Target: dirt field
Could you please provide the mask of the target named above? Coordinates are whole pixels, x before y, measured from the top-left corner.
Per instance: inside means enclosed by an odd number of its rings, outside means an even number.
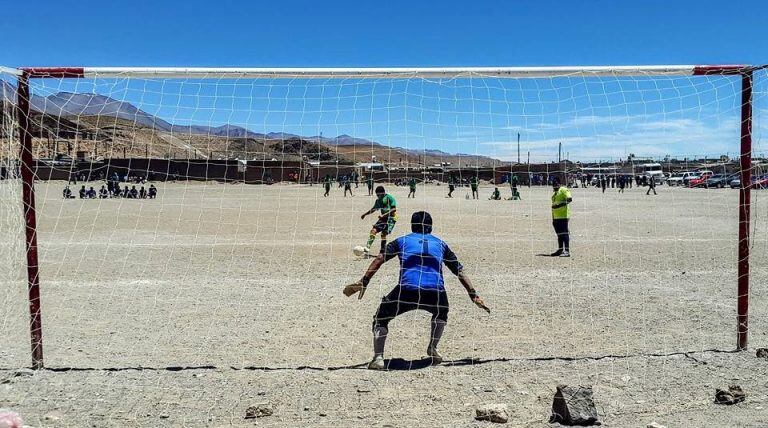
[[[396,282],[397,262],[390,262],[378,273],[363,301],[343,297],[341,286],[360,277],[368,263],[352,256],[351,247],[363,244],[374,218],[358,218],[373,202],[361,185],[351,199],[335,187],[330,198],[323,198],[321,186],[257,186],[211,183],[160,183],[158,200],[61,200],[62,182],[37,183],[46,371],[13,377],[16,370],[30,365],[28,314],[20,232],[19,211],[8,188],[3,190],[0,290],[0,407],[17,410],[31,426],[480,426],[473,419],[475,405],[498,402],[509,405],[512,426],[546,426],[556,384],[593,384],[600,418],[607,426],[638,427],[654,421],[670,426],[768,426],[768,360],[755,358],[755,347],[768,347],[768,192],[754,191],[754,204],[750,350],[735,354],[737,191],[658,187],[659,196],[645,196],[645,189],[617,190],[573,189],[572,258],[537,257],[556,248],[549,218],[549,188],[522,189],[522,201],[488,201],[492,187],[481,187],[481,201],[465,200],[465,188],[447,200],[445,186],[420,186],[416,199],[406,199],[407,188],[390,188],[400,205],[396,236],[408,233],[410,213],[426,208],[435,218],[435,233],[451,245],[493,312],[489,315],[474,307],[453,276],[446,281],[452,308],[441,348],[447,363],[429,368],[424,359],[429,326],[427,313],[409,313],[391,323],[387,351],[391,372],[372,372],[362,368],[371,357],[371,319],[379,300]],[[732,407],[713,405],[714,389],[736,383],[746,389],[747,401]],[[246,407],[269,401],[275,415],[255,420],[244,420]]]

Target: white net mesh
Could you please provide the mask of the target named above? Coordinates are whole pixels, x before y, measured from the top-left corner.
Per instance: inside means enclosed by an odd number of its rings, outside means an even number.
[[[370,359],[371,319],[381,298],[397,283],[397,261],[384,264],[361,302],[341,296],[342,285],[360,278],[369,262],[354,255],[351,248],[365,244],[375,217],[359,218],[374,205],[365,180],[371,177],[397,200],[399,220],[389,240],[409,233],[411,213],[427,209],[435,220],[435,233],[453,249],[492,312],[490,316],[474,307],[457,281],[445,270],[451,311],[440,348],[449,365],[418,372],[425,382],[408,393],[387,395],[390,405],[375,409],[356,404],[366,416],[378,421],[390,414],[414,421],[407,404],[439,384],[492,400],[558,383],[558,374],[574,382],[594,383],[611,397],[600,411],[625,417],[645,404],[622,405],[623,398],[641,399],[614,384],[624,377],[654,377],[663,367],[652,356],[735,348],[738,191],[730,188],[738,168],[742,79],[737,76],[560,77],[528,79],[505,79],[477,76],[448,79],[397,76],[369,79],[138,78],[126,77],[31,80],[46,365],[53,368],[83,370],[77,402],[61,412],[72,415],[83,403],[98,404],[101,398],[82,395],[114,384],[109,375],[131,371],[133,380],[107,393],[107,400],[129,395],[128,408],[91,413],[90,420],[150,424],[156,415],[169,412],[176,423],[213,423],[209,417],[237,420],[258,391],[288,382],[282,398],[287,419],[299,420],[306,406],[321,425],[324,413],[343,413],[349,399],[301,398],[302,388],[325,393],[349,382],[361,389],[395,390],[403,379],[372,378],[345,370]],[[18,178],[2,182],[2,261],[15,267],[3,273],[2,367],[28,366],[29,348]],[[385,355],[394,369],[421,368],[429,337],[429,314],[414,310],[392,321]],[[545,257],[558,246],[551,219],[551,181],[557,177],[571,185],[571,259]],[[761,190],[753,190],[752,283],[766,282],[766,202]],[[765,175],[766,73],[755,74],[754,107],[755,176]],[[571,377],[566,364],[533,374],[522,386],[507,378],[524,363],[586,358]],[[3,165],[12,165],[19,150],[10,126],[3,125]],[[273,371],[268,384],[248,386],[228,368],[257,370],[254,380]],[[219,403],[193,404],[230,381],[238,386]],[[40,391],[73,390],[72,379],[56,377]],[[445,423],[465,403],[438,401]],[[766,314],[766,295],[755,289],[751,313]],[[175,380],[163,370],[168,367],[198,368]],[[28,390],[15,402],[28,406],[44,392]],[[763,316],[751,318],[753,332],[768,332]],[[515,180],[522,200],[511,200],[510,180]],[[607,361],[593,380],[589,365]],[[472,197],[471,180],[479,180],[478,200]],[[303,375],[306,366],[323,372],[317,377]],[[157,189],[157,198],[141,197],[151,186]],[[415,198],[408,197],[410,180],[416,180]],[[193,374],[212,377],[211,381],[191,381]],[[62,198],[65,185],[71,188],[73,199]],[[529,411],[549,403],[526,403]],[[134,397],[149,394],[152,404]],[[501,200],[489,200],[498,187]],[[323,183],[332,180],[327,197]],[[15,90],[10,78],[3,87]]]
[[[0,348],[0,360],[11,367],[27,366],[30,362],[29,329],[25,322],[29,317],[26,290],[26,267],[24,233],[24,219],[22,209],[22,186],[19,167],[19,154],[18,123],[15,108],[15,76],[0,72],[0,166],[0,263],[3,267],[0,277],[0,297],[3,309],[0,318],[0,330],[3,344]]]

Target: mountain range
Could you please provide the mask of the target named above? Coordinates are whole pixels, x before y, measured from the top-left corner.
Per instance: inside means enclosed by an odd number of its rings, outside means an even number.
[[[248,138],[260,140],[277,140],[300,139],[329,146],[348,146],[378,148],[384,149],[391,148],[413,156],[422,155],[438,157],[451,156],[480,158],[494,160],[481,156],[462,154],[452,154],[438,150],[417,150],[386,146],[377,142],[344,134],[335,137],[311,136],[303,136],[281,132],[258,133],[238,125],[226,124],[215,126],[174,124],[141,110],[128,101],[119,100],[100,94],[88,93],[58,92],[47,96],[32,95],[30,101],[30,109],[46,116],[66,118],[94,117],[120,119],[154,130],[179,135],[206,136],[236,138]],[[0,101],[14,103],[16,90],[15,86],[5,81],[0,81]]]

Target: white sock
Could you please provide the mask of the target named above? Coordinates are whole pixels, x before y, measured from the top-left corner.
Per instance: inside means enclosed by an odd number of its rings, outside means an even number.
[[[431,333],[429,345],[429,349],[436,350],[447,322],[439,319],[435,319],[431,324]]]
[[[379,326],[373,329],[373,338],[374,358],[379,357],[383,357],[386,339],[388,332],[388,328]]]

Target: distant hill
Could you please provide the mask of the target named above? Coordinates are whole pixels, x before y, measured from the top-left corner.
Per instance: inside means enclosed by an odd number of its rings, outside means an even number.
[[[368,162],[374,156],[381,162],[405,165],[441,163],[488,165],[502,163],[490,157],[461,154],[452,154],[435,149],[419,150],[387,146],[377,142],[344,134],[335,137],[305,136],[282,132],[258,133],[241,126],[229,124],[214,126],[174,124],[142,110],[130,103],[99,94],[87,93],[59,92],[48,96],[32,95],[30,102],[31,111],[40,115],[37,123],[44,123],[44,129],[61,128],[52,124],[65,121],[67,130],[87,131],[91,139],[96,138],[122,141],[123,148],[127,153],[173,156],[182,153],[198,156],[279,157],[290,156],[356,162]],[[0,101],[11,104],[15,101],[16,86],[2,80],[0,84]],[[135,147],[144,147],[143,153]],[[80,144],[90,144],[86,141]]]

